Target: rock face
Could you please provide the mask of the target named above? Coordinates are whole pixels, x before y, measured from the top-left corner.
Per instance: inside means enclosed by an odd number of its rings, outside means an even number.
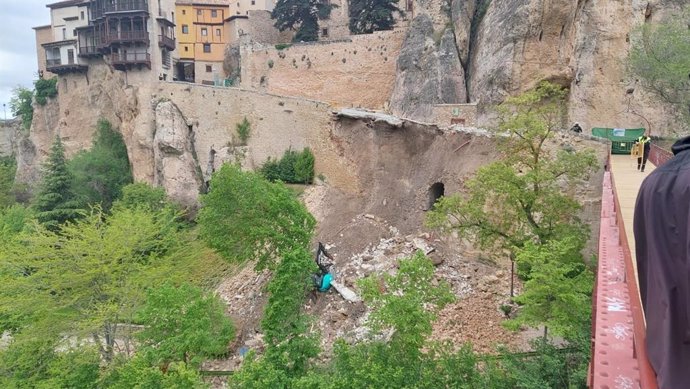
[[[22,127],[20,119],[12,119],[8,120],[4,120],[0,121],[0,157],[5,157],[14,155],[15,153],[17,139],[19,139],[20,132]]]
[[[197,200],[198,194],[203,184],[200,167],[196,158],[194,148],[194,135],[191,127],[174,104],[168,100],[158,104],[155,109],[156,129],[153,141],[154,165],[154,184],[163,187],[168,195],[187,208],[193,210],[197,208]]]
[[[433,104],[456,103],[466,103],[465,77],[455,42],[455,37],[451,28],[446,28],[438,43],[434,39],[434,30],[431,18],[426,14],[421,14],[414,19],[405,39],[397,64],[397,75],[395,87],[392,94],[390,107],[394,114],[422,121],[429,121],[431,117]]]

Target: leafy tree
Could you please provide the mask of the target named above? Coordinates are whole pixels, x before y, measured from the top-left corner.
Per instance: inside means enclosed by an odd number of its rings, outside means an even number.
[[[0,210],[0,247],[2,247],[3,243],[7,242],[12,239],[21,232],[22,232],[33,216],[31,210],[21,205],[16,204]]]
[[[64,224],[57,233],[35,224],[30,233],[23,234],[12,244],[5,247],[0,264],[0,316],[15,324],[17,333],[39,334],[47,327],[60,334],[71,334],[79,338],[90,337],[95,341],[104,360],[112,361],[116,336],[124,341],[125,352],[130,351],[131,328],[120,323],[132,323],[136,311],[142,305],[145,290],[167,279],[182,280],[188,277],[186,264],[196,259],[198,254],[192,251],[199,249],[189,243],[183,232],[178,231],[174,214],[164,217],[148,211],[123,209],[107,217],[97,209],[77,222]]]
[[[168,208],[174,208],[173,204],[168,200],[164,189],[160,187],[153,187],[145,183],[132,183],[122,187],[121,192],[121,198],[114,203],[114,208],[120,207],[132,209],[141,208],[156,212]]]
[[[309,148],[304,148],[302,152],[294,151],[290,149],[286,150],[280,160],[274,160],[270,158],[263,164],[259,170],[264,177],[271,181],[282,181],[288,183],[292,183],[309,184],[313,182],[315,157]]]
[[[683,13],[671,18],[663,23],[657,24],[646,23],[637,33],[628,57],[628,67],[633,76],[640,80],[643,86],[671,105],[675,107],[686,123],[690,123],[690,54],[690,31],[687,25],[687,21],[690,14],[690,6],[686,5]]]
[[[209,193],[201,197],[202,208],[199,213],[198,220],[201,238],[211,247],[218,251],[224,258],[232,262],[241,262],[257,259],[257,269],[274,266],[278,259],[298,247],[307,247],[311,239],[315,224],[314,218],[286,187],[279,183],[270,183],[259,174],[250,172],[242,172],[239,167],[227,164],[214,174],[211,180]]]
[[[132,183],[133,180],[126,147],[121,134],[114,130],[109,122],[101,118],[98,122],[93,146],[90,150],[79,152],[69,163],[69,168],[74,178],[72,182],[72,190],[84,205],[98,204],[106,211],[110,209],[113,201],[119,197],[123,186]]]
[[[180,362],[170,364],[165,371],[154,365],[144,357],[140,356],[135,357],[120,364],[109,371],[102,381],[101,387],[106,387],[112,389],[156,389],[160,388],[171,389],[197,389],[208,388],[208,385],[203,382],[198,372]]]
[[[294,43],[302,41],[306,42],[318,40],[318,19],[327,19],[331,11],[336,6],[320,0],[278,0],[271,14],[271,18],[276,20],[274,26],[283,32],[288,29],[297,31],[293,39]]]
[[[67,163],[64,152],[64,148],[59,137],[56,137],[47,160],[44,166],[44,177],[39,191],[35,199],[34,208],[37,212],[37,219],[49,228],[56,229],[58,225],[70,220],[74,220],[79,214],[80,210],[79,205],[75,200],[75,196],[71,186],[73,178],[67,167]]]
[[[399,9],[395,0],[351,0],[349,3],[349,28],[351,33],[358,34],[372,33],[376,31],[393,29],[396,22],[394,17],[394,13],[402,14],[404,12]]]
[[[138,320],[146,327],[136,335],[142,352],[149,354],[151,358],[159,364],[167,365],[175,361],[183,361],[187,366],[198,367],[204,358],[220,354],[226,351],[229,343],[234,337],[234,327],[225,313],[225,305],[218,297],[204,294],[200,288],[187,284],[176,287],[168,282],[159,287],[148,291],[145,305],[138,315]]]
[[[15,197],[13,192],[16,169],[16,160],[12,157],[0,157],[0,208],[6,207],[13,204],[15,201]]]
[[[503,159],[480,168],[474,177],[466,183],[466,194],[443,197],[430,213],[427,221],[429,225],[447,230],[455,230],[477,243],[479,247],[500,255],[507,253],[512,261],[519,257],[520,274],[526,281],[524,295],[518,300],[525,305],[523,322],[533,324],[539,323],[553,325],[564,330],[568,327],[563,323],[569,316],[557,317],[563,308],[561,303],[574,299],[578,301],[589,293],[592,283],[580,253],[589,229],[576,215],[581,206],[566,189],[573,188],[594,169],[596,162],[593,152],[552,151],[546,143],[563,124],[565,91],[558,86],[544,82],[535,89],[516,97],[509,98],[498,108],[502,120],[500,128],[510,135],[503,148],[506,154]],[[571,291],[563,288],[554,279],[545,284],[545,279],[552,276],[577,288]],[[567,257],[546,260],[549,254],[567,254]],[[571,324],[577,326],[584,325],[580,322]]]
[[[29,130],[33,119],[33,108],[32,104],[33,100],[33,90],[19,86],[18,86],[13,89],[13,95],[10,101],[10,107],[13,115],[21,117],[22,123],[25,130]]]

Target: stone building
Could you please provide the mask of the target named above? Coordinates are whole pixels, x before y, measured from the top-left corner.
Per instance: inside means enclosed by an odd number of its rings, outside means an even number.
[[[72,72],[82,72],[86,70],[87,66],[85,62],[79,58],[77,44],[78,29],[89,24],[87,7],[88,1],[80,0],[68,0],[46,5],[51,14],[51,26],[38,27],[35,29],[37,36],[37,44],[40,39],[40,46],[37,46],[38,56],[45,63],[39,63],[39,69],[55,74],[62,74]],[[48,75],[40,72],[44,76]]]

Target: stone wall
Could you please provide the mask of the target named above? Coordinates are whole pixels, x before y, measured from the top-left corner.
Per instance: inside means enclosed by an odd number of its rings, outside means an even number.
[[[233,18],[227,24],[229,41],[230,45],[238,43],[244,39],[250,41],[268,44],[287,43],[291,41],[295,31],[288,30],[281,32],[274,26],[275,20],[271,19],[271,12],[263,10],[250,10],[247,16],[241,16]]]
[[[443,126],[446,126],[455,124],[466,127],[477,127],[477,104],[440,104],[432,106],[433,123]]]
[[[281,51],[272,46],[257,44],[242,45],[241,50],[241,87],[249,89],[254,89],[280,95],[301,97],[318,100],[341,106],[365,107],[373,109],[384,108],[392,92],[395,79],[396,61],[405,33],[404,29],[353,36],[346,40],[303,44],[295,44]]]

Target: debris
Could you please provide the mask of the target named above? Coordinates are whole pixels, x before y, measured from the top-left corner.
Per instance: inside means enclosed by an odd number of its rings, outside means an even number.
[[[361,301],[361,300],[354,291],[344,285],[334,281],[330,283],[334,289],[346,300],[352,303],[356,303]]]
[[[424,239],[418,238],[414,238],[412,241],[414,246],[419,250],[420,250],[426,255],[427,255],[435,251],[435,248],[432,247],[427,244]]]

